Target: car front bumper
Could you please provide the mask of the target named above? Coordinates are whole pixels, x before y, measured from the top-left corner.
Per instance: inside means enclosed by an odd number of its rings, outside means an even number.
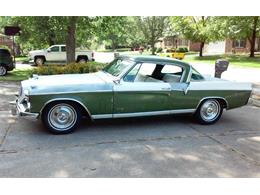
[[[15,115],[28,117],[37,119],[39,117],[39,113],[31,113],[30,110],[30,103],[25,100],[26,99],[19,100],[19,99],[18,97],[15,101],[11,102],[10,102],[12,114]]]

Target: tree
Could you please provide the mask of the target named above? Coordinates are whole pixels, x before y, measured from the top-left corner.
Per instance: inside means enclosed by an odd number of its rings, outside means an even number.
[[[75,60],[75,49],[77,45],[84,46],[88,46],[88,40],[92,37],[93,33],[93,25],[91,25],[92,19],[89,17],[83,17],[61,16],[38,16],[31,17],[27,16],[20,17],[16,16],[17,17],[9,17],[6,23],[10,25],[18,25],[21,29],[21,36],[17,37],[17,41],[23,49],[31,50],[32,49],[39,49],[50,46],[56,44],[62,44],[66,43],[67,47],[67,64]]]
[[[75,57],[76,41],[75,36],[76,32],[76,28],[77,18],[76,16],[71,16],[69,17],[68,18],[67,30],[66,41],[66,49],[67,63],[70,63],[75,61]]]
[[[176,17],[171,17],[171,21],[172,27],[174,30],[180,34],[182,34],[185,38],[194,42],[200,42],[200,51],[199,56],[202,57],[203,55],[203,50],[205,43],[207,43],[211,41],[216,41],[222,39],[223,39],[223,34],[216,30],[215,26],[213,22],[213,17],[199,16],[178,16]]]
[[[250,57],[254,57],[255,44],[257,35],[258,36],[260,36],[260,16],[236,16],[226,17],[222,16],[224,17],[219,17],[217,18],[218,22],[221,26],[221,28],[225,29],[225,34],[226,32],[227,37],[234,39],[246,39],[249,41],[250,45]]]
[[[136,17],[136,21],[137,25],[141,31],[147,44],[151,45],[153,56],[155,53],[155,43],[159,41],[159,38],[161,38],[167,29],[168,23],[168,17],[162,16],[150,16],[148,17]]]
[[[125,45],[127,42],[127,36],[128,30],[127,32],[128,21],[128,17],[124,16],[105,16],[103,17],[98,17],[98,19],[96,21],[96,35],[99,41],[101,42],[105,41],[107,43],[111,45],[112,50],[114,50],[120,45]]]

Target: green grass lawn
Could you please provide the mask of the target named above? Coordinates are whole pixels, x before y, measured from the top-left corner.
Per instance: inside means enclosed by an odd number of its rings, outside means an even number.
[[[196,56],[185,56],[184,60],[182,61],[193,63],[197,63],[195,62],[201,63],[205,63],[209,64],[214,65],[216,60],[219,59],[225,59],[229,61],[231,66],[248,67],[260,68],[260,55],[256,55],[256,57],[255,58],[251,58],[247,56],[249,55],[213,55],[211,56],[206,56],[202,57]]]
[[[19,56],[15,57],[16,62],[19,61],[19,62],[28,61],[28,57],[26,56]]]
[[[0,76],[0,81],[20,81],[28,79],[30,75],[32,70],[30,69],[15,69],[12,71],[8,72],[6,76]]]

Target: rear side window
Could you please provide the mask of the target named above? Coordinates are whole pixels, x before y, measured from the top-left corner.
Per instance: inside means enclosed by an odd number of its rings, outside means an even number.
[[[64,46],[62,46],[61,49],[62,52],[66,52],[66,47]]]
[[[0,49],[0,55],[10,56],[10,52],[8,50],[4,49]]]
[[[204,77],[197,71],[193,68],[192,69],[191,81],[197,81],[204,80]]]

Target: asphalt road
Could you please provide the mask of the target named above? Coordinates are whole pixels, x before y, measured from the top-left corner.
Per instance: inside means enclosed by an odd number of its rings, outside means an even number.
[[[64,135],[55,135],[49,134],[39,121],[20,118],[12,116],[9,110],[8,101],[14,100],[13,96],[19,86],[15,83],[0,82],[0,177],[260,177],[260,109],[249,105],[242,108],[224,112],[222,119],[216,125],[204,126],[195,123],[190,116],[170,116],[97,121],[93,123],[83,122],[79,129],[72,134]]]

